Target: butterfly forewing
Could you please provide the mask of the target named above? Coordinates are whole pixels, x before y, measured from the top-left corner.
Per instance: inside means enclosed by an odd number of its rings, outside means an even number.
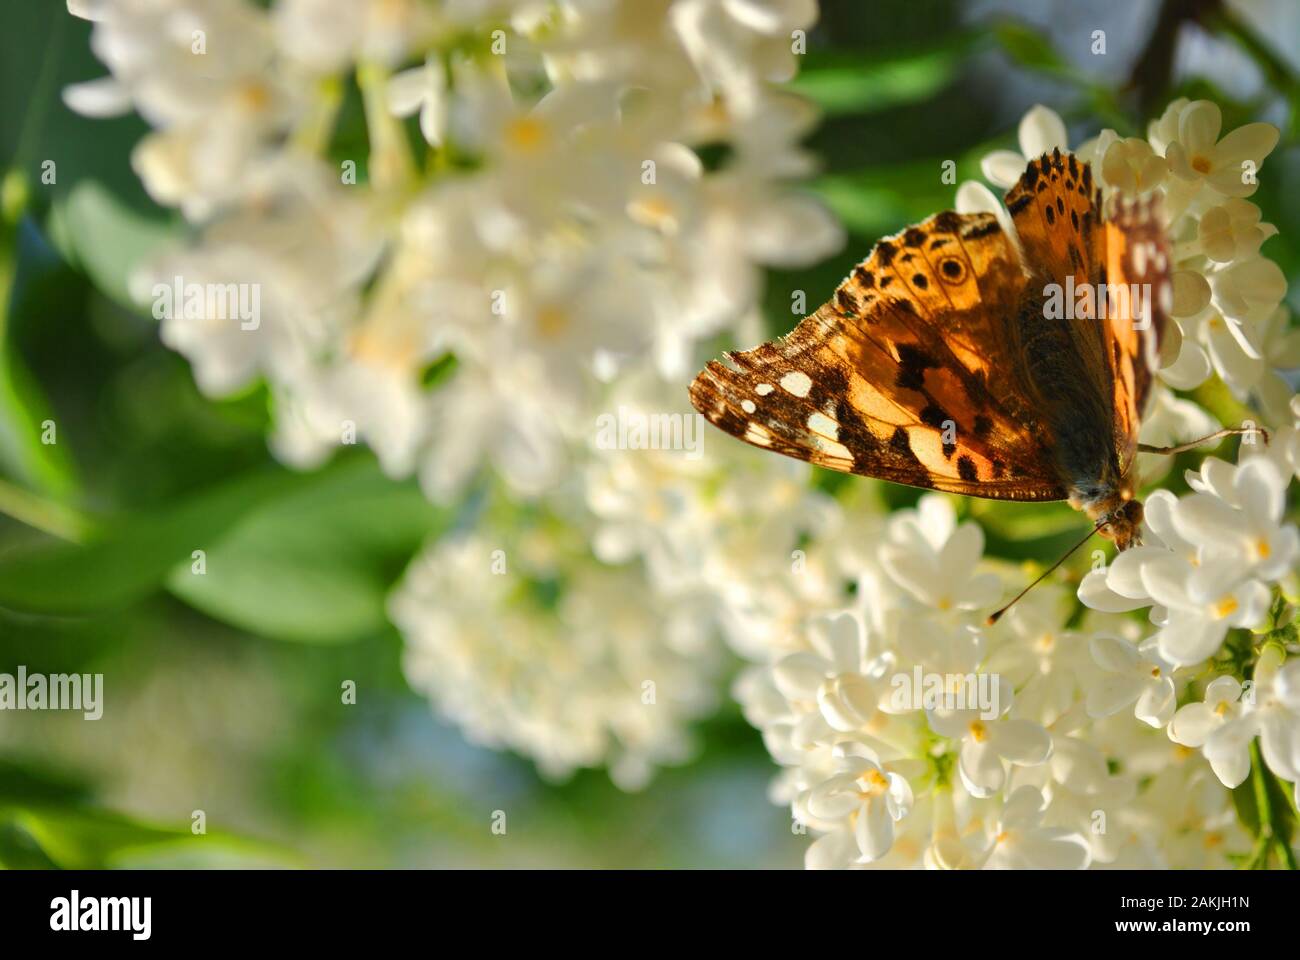
[[[749,443],[838,470],[906,484],[995,499],[1034,500],[1063,499],[1067,494],[1057,478],[1040,417],[1030,402],[1023,364],[1008,333],[1024,300],[1026,279],[1015,250],[993,215],[944,212],[883,242],[840,286],[833,297],[783,339],[730,357],[731,367],[712,362],[691,387],[692,402],[711,422]]]

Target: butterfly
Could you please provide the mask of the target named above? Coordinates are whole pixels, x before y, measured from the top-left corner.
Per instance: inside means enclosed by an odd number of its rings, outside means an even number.
[[[1121,551],[1139,543],[1143,509],[1135,494],[1139,426],[1151,396],[1161,337],[1172,305],[1169,243],[1155,199],[1103,202],[1089,165],[1058,149],[1032,161],[1005,198],[1007,225],[996,214],[942,212],[879,242],[823,305],[780,340],[709,363],[690,386],[691,403],[710,423],[751,444],[835,470],[919,487],[996,500],[1071,502]]]

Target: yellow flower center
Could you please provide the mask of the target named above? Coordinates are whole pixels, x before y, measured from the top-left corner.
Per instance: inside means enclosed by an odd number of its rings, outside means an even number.
[[[410,367],[417,353],[415,338],[410,332],[391,329],[377,329],[373,323],[353,333],[349,344],[354,357],[364,362],[404,370]]]
[[[1239,604],[1236,598],[1231,595],[1227,595],[1219,600],[1213,609],[1213,613],[1216,619],[1223,619],[1230,615],[1238,609]]]
[[[569,314],[555,306],[546,306],[539,310],[536,317],[536,327],[538,332],[542,337],[550,339],[561,335],[570,325]]]
[[[1191,163],[1192,168],[1202,175],[1209,174],[1212,168],[1209,160],[1203,156],[1197,155],[1192,158]]]
[[[1150,675],[1152,679],[1159,679],[1161,675],[1161,669],[1157,666],[1153,666],[1150,671]]]
[[[257,82],[251,82],[242,86],[238,92],[239,103],[251,113],[260,113],[269,106],[271,99],[270,93],[266,86]]]
[[[516,118],[509,123],[505,129],[505,140],[510,146],[523,153],[535,153],[541,148],[548,138],[548,130],[542,122],[532,117],[525,116]]]
[[[1258,558],[1262,560],[1268,558],[1271,554],[1271,547],[1267,540],[1261,537],[1255,543],[1255,551]]]
[[[860,776],[857,781],[862,787],[862,797],[867,798],[877,796],[887,791],[889,785],[887,777],[878,769],[872,769]]]
[[[988,731],[986,726],[981,720],[973,720],[969,725],[968,729],[971,736],[976,742],[984,742],[988,737]]]
[[[674,232],[677,225],[674,207],[663,197],[651,197],[628,203],[628,214],[635,221],[645,226],[669,232]]]

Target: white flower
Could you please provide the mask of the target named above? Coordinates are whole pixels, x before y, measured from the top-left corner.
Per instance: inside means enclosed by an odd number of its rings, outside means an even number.
[[[1293,782],[1300,781],[1300,658],[1283,659],[1283,654],[1274,646],[1269,646],[1261,654],[1253,674],[1252,707],[1221,731],[1227,749],[1233,747],[1232,734],[1239,725],[1246,738],[1258,731],[1262,756],[1271,771],[1281,779]]]
[[[1154,149],[1159,155],[1164,156],[1170,143],[1178,139],[1181,114],[1191,102],[1185,97],[1174,100],[1168,105],[1160,117],[1150,122],[1147,131],[1148,139]]]
[[[448,119],[448,108],[445,70],[441,61],[431,56],[424,65],[394,75],[389,83],[388,96],[389,107],[397,117],[406,117],[418,112],[421,132],[428,144],[436,146],[441,145],[445,136]]]
[[[407,639],[402,666],[412,686],[432,698],[439,711],[462,727],[469,739],[495,747],[506,746],[534,759],[547,777],[564,778],[580,767],[608,764],[612,778],[627,790],[642,786],[659,764],[684,762],[692,750],[684,724],[712,707],[709,646],[700,642],[694,611],[686,608],[666,618],[634,568],[609,569],[587,564],[566,564],[563,590],[551,615],[529,614],[527,581],[554,575],[555,545],[528,535],[521,522],[507,528],[442,540],[415,560],[390,598],[390,614]]]
[[[958,767],[963,785],[975,797],[988,798],[1003,788],[1006,778],[1005,762],[1021,766],[1032,766],[1045,762],[1051,753],[1052,739],[1042,726],[1029,720],[1008,718],[1004,715],[1011,706],[1012,692],[1009,683],[999,677],[1001,688],[999,698],[1002,713],[1001,717],[985,717],[979,708],[928,711],[930,724],[936,733],[960,742]]]
[[[1271,595],[1266,583],[1283,577],[1300,554],[1300,535],[1293,525],[1280,523],[1285,504],[1286,481],[1268,457],[1251,457],[1239,468],[1211,459],[1205,461],[1201,477],[1191,479],[1198,491],[1178,500],[1160,491],[1148,498],[1145,525],[1154,534],[1150,542],[1122,553],[1106,571],[1092,571],[1080,585],[1079,598],[1094,610],[1121,611],[1156,604],[1151,620],[1161,627],[1156,639],[1160,657],[1171,664],[1189,667],[1215,654],[1231,627],[1256,627],[1269,609]]]
[[[1257,253],[1264,240],[1278,231],[1270,224],[1260,224],[1261,212],[1255,204],[1241,198],[1230,198],[1202,213],[1197,226],[1197,239],[1200,251],[1216,263],[1225,263]]]
[[[1261,753],[1269,769],[1282,780],[1300,780],[1300,660],[1283,661],[1284,655],[1275,646],[1265,647],[1257,662],[1250,687],[1243,688],[1231,678],[1219,678],[1207,688],[1205,704],[1192,704],[1178,711],[1188,716],[1177,725],[1178,738],[1172,725],[1169,736],[1193,746],[1200,746],[1216,775],[1225,786],[1234,787],[1245,781],[1250,771],[1250,746],[1255,737],[1259,736]]]
[[[1056,112],[1040,104],[1031,108],[1021,120],[1018,133],[1020,152],[1005,150],[993,151],[981,160],[981,169],[986,179],[998,186],[1008,189],[1016,184],[1024,173],[1028,160],[1052,153],[1054,149],[1067,150],[1067,133],[1063,122]]]
[[[569,453],[563,427],[574,415],[572,411],[543,401],[547,394],[534,369],[502,362],[492,369],[462,368],[431,397],[427,419],[429,441],[419,470],[422,489],[432,501],[446,504],[462,493],[477,469],[486,463],[491,464],[517,494],[532,498],[555,486],[564,475]],[[521,390],[529,392],[533,402],[519,404]]]
[[[1272,313],[1285,295],[1287,287],[1285,276],[1275,262],[1261,256],[1247,256],[1210,275],[1209,280],[1213,295],[1213,302],[1225,318],[1236,322],[1238,331],[1245,322],[1261,320]],[[1259,358],[1258,348],[1243,334],[1236,337],[1244,352],[1253,358]]]
[[[1223,563],[1234,568],[1240,576],[1253,576],[1266,580],[1276,580],[1292,567],[1300,553],[1300,536],[1294,526],[1282,523],[1288,481],[1268,458],[1253,457],[1234,469],[1225,464],[1231,471],[1231,488],[1224,487],[1225,475],[1215,488],[1205,489],[1179,499],[1173,515],[1174,525],[1187,541],[1197,546],[1200,565]]]
[[[890,524],[890,543],[882,545],[881,558],[888,575],[920,602],[941,611],[979,608],[993,604],[1000,594],[1001,584],[996,575],[976,573],[976,568],[982,556],[984,539],[982,530],[973,522],[957,525],[951,503],[941,495],[929,494],[922,498],[916,511],[899,514]]]
[[[1221,675],[1206,685],[1203,702],[1188,704],[1178,709],[1168,729],[1170,739],[1193,748],[1202,748],[1216,775],[1225,787],[1234,788],[1244,782],[1250,771],[1249,738],[1232,737],[1233,729],[1223,736],[1225,727],[1242,714],[1243,706],[1240,702],[1243,687],[1235,678]]]
[[[1068,711],[1078,699],[1080,682],[1091,665],[1083,635],[1073,630],[1063,629],[1067,614],[1061,600],[1070,598],[1064,589],[1045,584],[1037,587],[1016,604],[992,634],[1001,637],[983,664],[986,672],[1006,677],[1016,689],[1015,703],[1018,715],[1049,725]]]
[[[849,612],[815,620],[810,635],[815,651],[789,654],[773,666],[773,679],[778,689],[789,699],[817,703],[822,717],[830,728],[847,734],[868,724],[875,716],[882,693],[878,682],[880,669],[868,664],[866,640],[861,622]]]
[[[1253,390],[1270,423],[1281,425],[1291,421],[1289,405],[1294,394],[1289,382],[1276,371],[1300,369],[1300,330],[1291,326],[1291,311],[1284,305],[1279,305],[1273,312],[1256,326],[1257,341],[1264,356],[1265,368]]]
[[[1016,789],[1007,799],[1001,811],[984,864],[987,869],[1086,869],[1091,859],[1088,846],[1079,835],[1063,828],[1042,826],[1045,804],[1041,792],[1033,786],[1024,786]]]
[[[1232,560],[1218,560],[1189,571],[1179,560],[1164,558],[1150,561],[1142,568],[1142,580],[1152,597],[1168,609],[1168,614],[1156,639],[1161,657],[1178,667],[1195,665],[1216,654],[1230,628],[1256,626],[1268,611],[1270,593],[1263,583],[1242,574]]]
[[[1138,646],[1112,636],[1100,635],[1091,639],[1089,646],[1093,659],[1102,671],[1087,693],[1087,713],[1093,717],[1106,717],[1132,705],[1136,717],[1152,727],[1166,726],[1175,713],[1175,691],[1172,675],[1175,668],[1159,654],[1156,643],[1150,641]]]
[[[847,742],[835,747],[835,771],[833,776],[811,788],[796,806],[796,811],[803,807],[816,824],[835,824],[829,831],[810,846],[806,854],[806,865],[811,869],[843,868],[853,863],[871,862],[887,854],[894,841],[895,823],[908,815],[913,803],[912,791],[905,777],[889,770],[872,750],[858,743]]]
[[[1168,171],[1168,165],[1165,159],[1157,155],[1147,141],[1137,138],[1124,138],[1111,143],[1102,156],[1100,165],[1105,184],[1128,194],[1139,195],[1159,187],[1164,181]]]
[[[473,5],[449,4],[447,10],[438,12],[417,0],[279,0],[274,9],[273,19],[278,41],[288,56],[310,70],[325,73],[345,69],[353,60],[370,61],[394,65],[418,44],[429,39],[439,16],[455,21],[460,9],[473,9]]]
[[[1185,180],[1205,183],[1222,195],[1232,197],[1246,197],[1254,193],[1257,183],[1255,176],[1265,158],[1277,144],[1280,135],[1277,128],[1265,123],[1253,123],[1242,126],[1220,139],[1222,116],[1219,107],[1210,101],[1195,101],[1186,105],[1179,113],[1177,139],[1170,142],[1165,151],[1172,173]]]
[[[1139,436],[1140,442],[1155,447],[1173,446],[1207,436],[1219,430],[1222,425],[1202,407],[1193,401],[1179,397],[1163,385],[1155,384],[1148,410],[1142,420]],[[1163,477],[1173,465],[1174,458],[1157,454],[1139,453],[1137,472],[1144,482],[1151,483]]]

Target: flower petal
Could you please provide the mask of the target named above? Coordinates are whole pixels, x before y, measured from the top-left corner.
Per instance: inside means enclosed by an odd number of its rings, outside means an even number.
[[[1035,159],[1058,148],[1063,152],[1068,150],[1067,132],[1063,121],[1056,112],[1038,103],[1023,116],[1018,131],[1018,138],[1023,159]],[[1024,172],[1024,162],[1017,177]]]

